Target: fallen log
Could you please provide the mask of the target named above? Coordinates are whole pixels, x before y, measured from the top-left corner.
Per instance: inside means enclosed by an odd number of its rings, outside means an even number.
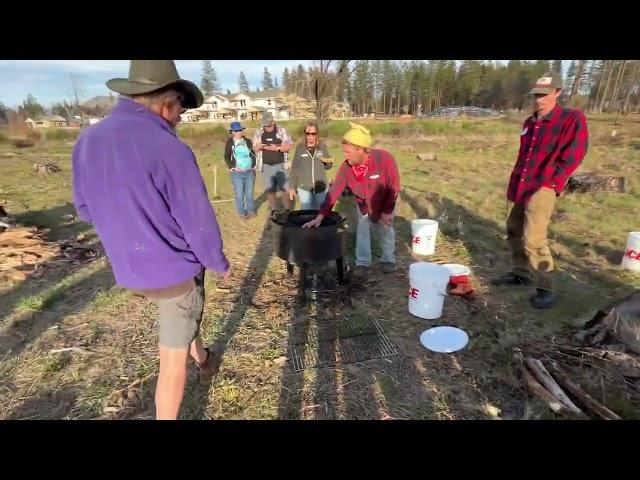
[[[567,408],[555,397],[540,384],[527,369],[523,364],[519,369],[521,376],[530,392],[531,393],[545,402],[554,413],[563,414],[567,412]]]
[[[575,174],[568,180],[567,187],[568,192],[584,193],[591,192],[601,192],[624,193],[625,181],[624,177],[618,176],[599,175],[585,172],[580,174]]]
[[[434,153],[424,153],[420,154],[417,154],[417,159],[423,161],[432,161],[437,159],[437,155]]]
[[[537,380],[571,412],[582,417],[586,417],[586,415],[577,407],[556,382],[544,366],[541,361],[533,358],[527,358],[525,362]]]
[[[552,364],[552,369],[554,376],[558,382],[579,400],[584,405],[600,417],[606,420],[622,420],[619,416],[597,401],[587,393],[578,385],[571,380],[557,365]]]

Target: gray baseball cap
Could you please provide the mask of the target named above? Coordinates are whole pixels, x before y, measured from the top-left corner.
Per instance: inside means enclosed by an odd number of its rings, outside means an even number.
[[[269,112],[264,112],[262,116],[262,126],[267,126],[274,122],[274,118],[272,114]]]
[[[540,94],[547,95],[557,90],[563,88],[563,82],[561,76],[556,73],[547,73],[540,78],[536,80],[536,84],[529,93],[531,95]]]

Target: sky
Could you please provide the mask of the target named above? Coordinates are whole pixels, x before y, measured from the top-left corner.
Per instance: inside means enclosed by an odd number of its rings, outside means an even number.
[[[83,95],[81,101],[100,95],[108,95],[109,91],[105,85],[106,80],[116,77],[127,77],[128,73],[129,60],[0,60],[0,102],[15,109],[30,94],[34,95],[39,103],[49,108],[52,103],[60,102],[65,99],[72,100],[72,75],[76,78]],[[260,86],[265,65],[273,77],[277,77],[280,84],[283,71],[285,67],[291,68],[301,64],[307,67],[314,63],[310,60],[212,60],[212,66],[216,69],[223,92],[228,89],[232,92],[238,91],[238,79],[240,71],[245,72],[251,91]],[[175,60],[180,76],[199,84],[201,79],[202,60]]]
[[[52,103],[60,102],[65,99],[70,100],[72,95],[72,86],[71,75],[75,76],[84,94],[80,101],[99,95],[108,95],[109,91],[105,85],[106,80],[116,77],[127,77],[129,60],[0,60],[0,102],[15,109],[29,94],[34,95],[39,103],[49,108]],[[313,64],[311,60],[227,60],[221,61],[211,60],[212,65],[216,70],[222,90],[238,91],[238,79],[240,71],[245,72],[251,91],[260,86],[265,65],[273,77],[277,76],[279,84],[285,67],[291,68],[301,64],[307,67]],[[199,84],[201,79],[202,60],[176,60],[178,71],[181,77]]]

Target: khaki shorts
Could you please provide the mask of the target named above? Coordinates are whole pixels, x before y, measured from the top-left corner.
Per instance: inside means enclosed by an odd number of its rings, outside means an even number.
[[[203,271],[194,278],[195,287],[187,292],[178,296],[170,298],[158,298],[152,299],[159,309],[158,323],[159,327],[159,344],[165,347],[179,349],[188,347],[199,334],[202,319],[205,295],[204,288],[204,271]]]

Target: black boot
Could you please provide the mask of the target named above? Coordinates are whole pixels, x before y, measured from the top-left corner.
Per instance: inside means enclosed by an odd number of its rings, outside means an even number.
[[[549,290],[540,289],[536,289],[536,295],[530,298],[532,305],[535,309],[545,309],[550,307],[554,304],[555,297],[553,292]]]
[[[531,279],[510,272],[500,277],[496,278],[491,281],[492,284],[498,286],[528,286],[532,283]]]

